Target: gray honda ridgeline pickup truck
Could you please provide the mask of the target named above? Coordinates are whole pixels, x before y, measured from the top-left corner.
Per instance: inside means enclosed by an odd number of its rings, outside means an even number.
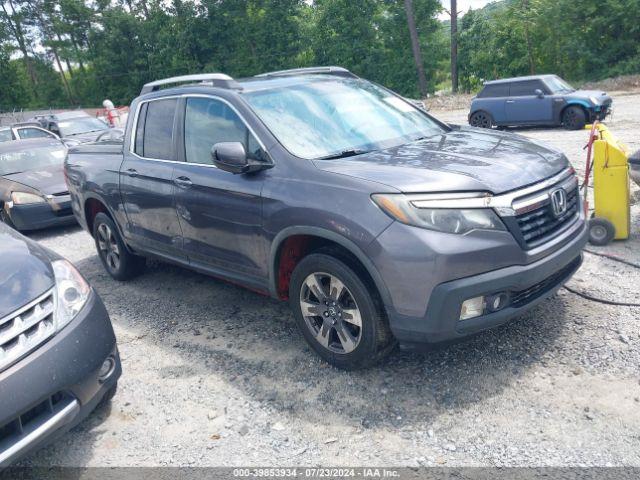
[[[454,339],[504,323],[555,293],[580,266],[587,232],[575,173],[563,153],[514,134],[444,124],[390,91],[336,66],[275,72],[237,81],[223,74],[194,75],[150,82],[133,102],[123,142],[104,142],[71,148],[65,168],[74,212],[81,224],[93,235],[102,264],[113,278],[124,281],[143,270],[145,257],[155,257],[218,277],[289,302],[302,333],[314,350],[332,365],[348,369],[370,365],[398,343],[405,346]]]

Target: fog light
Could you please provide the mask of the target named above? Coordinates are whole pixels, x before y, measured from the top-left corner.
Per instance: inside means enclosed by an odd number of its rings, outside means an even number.
[[[502,292],[493,295],[486,298],[486,307],[489,312],[495,312],[500,310],[507,306],[508,302],[508,296],[506,292]]]
[[[98,373],[98,377],[100,381],[103,381],[110,377],[113,372],[115,368],[115,362],[113,357],[109,356],[103,363]]]
[[[460,315],[460,320],[463,320],[473,318],[482,315],[484,310],[485,306],[484,296],[479,296],[467,300],[463,302]]]

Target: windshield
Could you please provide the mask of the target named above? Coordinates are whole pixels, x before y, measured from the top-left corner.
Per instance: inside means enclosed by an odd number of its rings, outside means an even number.
[[[443,128],[423,112],[382,88],[363,80],[322,77],[302,84],[246,93],[246,99],[260,118],[288,151],[301,158],[312,159],[351,155],[384,148],[389,148],[444,132]]]
[[[45,147],[32,147],[27,150],[0,153],[0,175],[7,175],[12,173],[16,173],[35,170],[51,166],[63,165],[65,154],[65,147],[55,147],[47,146]]]
[[[109,128],[107,124],[98,119],[89,117],[80,117],[71,119],[58,122],[58,126],[61,136],[70,136],[89,132],[105,130]]]
[[[551,93],[570,92],[575,91],[575,89],[561,78],[555,76],[551,77],[545,78],[545,82],[549,88]]]

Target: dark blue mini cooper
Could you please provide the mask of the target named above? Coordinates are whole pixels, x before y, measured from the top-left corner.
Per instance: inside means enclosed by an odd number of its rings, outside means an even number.
[[[585,124],[598,120],[603,120],[610,113],[612,100],[605,92],[584,90],[576,90],[556,75],[540,75],[538,76],[517,77],[486,82],[480,93],[473,99],[469,116],[469,124],[476,127],[490,128],[496,126],[542,125],[558,126],[563,125],[566,129],[575,130],[584,128]]]

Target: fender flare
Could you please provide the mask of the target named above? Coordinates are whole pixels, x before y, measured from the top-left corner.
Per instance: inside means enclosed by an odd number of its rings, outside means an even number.
[[[351,240],[333,231],[318,227],[306,226],[292,226],[284,229],[277,234],[271,243],[269,258],[269,292],[274,298],[278,298],[277,286],[278,254],[280,248],[285,240],[289,237],[295,235],[310,235],[326,239],[334,242],[343,247],[356,257],[362,264],[372,279],[380,295],[385,306],[391,305],[391,296],[378,270],[368,256]]]
[[[108,214],[111,218],[123,242],[129,253],[133,253],[132,249],[127,243],[126,239],[123,233],[122,229],[116,219],[117,218],[113,211],[107,202],[103,198],[96,194],[91,192],[84,196],[82,207],[82,213],[84,218],[84,222],[87,226],[87,230],[93,238],[93,232],[89,231],[89,227],[86,216],[86,205],[89,200],[93,200],[97,201],[102,205],[103,205]]]

